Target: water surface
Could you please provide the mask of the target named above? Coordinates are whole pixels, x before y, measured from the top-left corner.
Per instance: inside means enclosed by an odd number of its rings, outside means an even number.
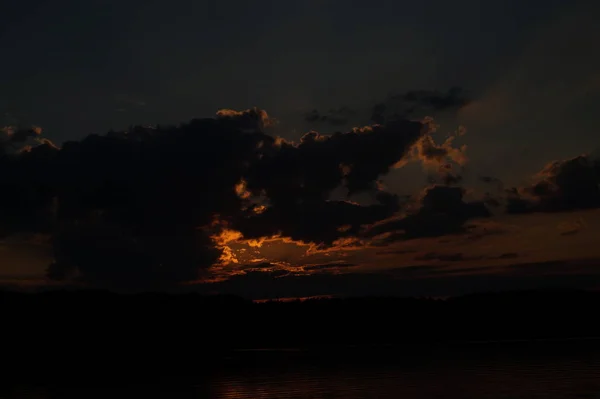
[[[336,360],[310,358],[294,351],[284,351],[275,354],[256,352],[234,355],[229,366],[217,367],[210,375],[190,372],[183,375],[155,376],[127,381],[113,381],[109,371],[102,377],[86,382],[67,376],[40,384],[29,383],[7,386],[0,393],[0,399],[100,398],[119,397],[129,398],[264,399],[342,399],[385,398],[406,399],[455,398],[543,398],[547,399],[600,398],[600,351],[580,345],[576,348],[557,348],[551,344],[532,350],[526,346],[492,349],[485,347],[425,353],[404,354],[400,351],[391,351],[389,356],[340,358]]]

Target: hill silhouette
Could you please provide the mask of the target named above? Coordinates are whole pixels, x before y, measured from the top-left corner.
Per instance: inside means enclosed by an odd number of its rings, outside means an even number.
[[[3,368],[16,373],[40,373],[44,375],[67,372],[96,373],[101,370],[131,374],[143,370],[210,370],[223,365],[223,361],[244,353],[251,354],[263,349],[261,359],[269,359],[264,349],[286,349],[276,353],[287,361],[300,352],[316,354],[326,360],[363,359],[413,351],[436,350],[448,346],[465,345],[474,348],[479,343],[522,341],[530,347],[532,340],[567,340],[600,337],[600,328],[593,313],[600,303],[600,293],[581,291],[536,291],[481,294],[445,299],[410,298],[334,298],[299,301],[254,303],[238,297],[160,294],[117,294],[106,291],[50,291],[37,293],[1,292],[0,299],[2,316]],[[254,363],[259,357],[249,355]]]

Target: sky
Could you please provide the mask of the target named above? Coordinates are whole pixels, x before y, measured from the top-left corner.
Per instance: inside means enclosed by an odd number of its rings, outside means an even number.
[[[0,45],[6,58],[0,65],[0,126],[4,126],[0,150],[5,193],[0,201],[0,281],[15,287],[79,285],[94,287],[230,292],[256,298],[339,294],[452,295],[475,291],[556,286],[596,288],[599,282],[600,180],[597,108],[600,104],[600,55],[595,51],[600,5],[584,1],[374,1],[353,5],[337,0],[313,0],[298,2],[86,1],[34,1],[1,5]],[[159,124],[164,128],[100,138],[91,135]],[[211,118],[172,129],[195,118]]]

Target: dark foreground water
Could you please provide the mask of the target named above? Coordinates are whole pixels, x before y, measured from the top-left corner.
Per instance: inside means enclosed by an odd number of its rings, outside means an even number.
[[[72,375],[57,376],[45,381],[33,378],[28,382],[12,383],[3,380],[0,399],[29,398],[33,399],[68,398],[156,398],[239,399],[243,398],[264,399],[335,399],[389,398],[408,399],[443,398],[600,398],[600,350],[585,344],[569,346],[551,344],[537,345],[520,344],[508,346],[473,346],[466,348],[406,352],[396,348],[380,350],[377,355],[362,354],[354,355],[351,349],[339,353],[335,359],[332,354],[311,355],[296,351],[262,351],[242,352],[230,355],[226,362],[217,366],[210,372],[185,371],[117,380],[112,377],[109,364],[103,373],[94,370],[92,378],[81,379]]]

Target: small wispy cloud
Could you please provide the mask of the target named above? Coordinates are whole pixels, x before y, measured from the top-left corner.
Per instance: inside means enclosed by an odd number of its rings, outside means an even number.
[[[144,100],[135,96],[132,96],[124,94],[115,94],[115,102],[117,105],[116,112],[126,112],[131,109],[137,109],[145,107],[148,103]]]

